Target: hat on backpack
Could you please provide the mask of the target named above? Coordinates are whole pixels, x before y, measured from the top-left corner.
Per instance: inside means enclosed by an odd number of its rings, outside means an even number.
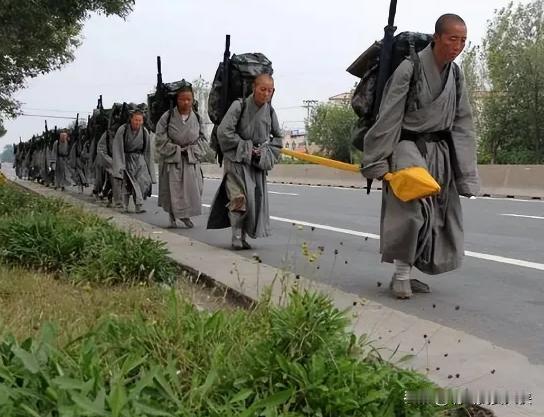
[[[384,180],[388,182],[395,196],[405,203],[413,200],[429,197],[438,194],[442,190],[440,186],[428,171],[422,167],[408,167],[392,173],[388,173],[384,176]]]

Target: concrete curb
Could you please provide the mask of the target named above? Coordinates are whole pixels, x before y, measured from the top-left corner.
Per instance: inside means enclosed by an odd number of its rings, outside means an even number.
[[[171,258],[196,277],[208,279],[223,288],[228,289],[246,301],[258,300],[266,287],[271,288],[273,301],[281,304],[288,290],[294,286],[316,290],[329,295],[340,310],[348,309],[352,319],[352,330],[359,336],[366,335],[387,359],[396,350],[393,362],[406,355],[414,355],[412,359],[399,365],[420,371],[441,386],[467,391],[474,395],[478,393],[508,392],[512,403],[514,394],[524,392],[532,394],[532,405],[518,406],[486,405],[499,417],[525,416],[530,417],[544,416],[544,366],[531,364],[526,357],[516,352],[498,347],[485,340],[440,324],[409,315],[321,283],[314,282],[303,277],[298,278],[291,272],[278,269],[241,256],[233,252],[217,248],[146,223],[113,210],[101,207],[91,202],[90,196],[85,201],[70,194],[58,192],[31,182],[18,180],[14,183],[46,197],[60,198],[72,204],[109,220],[123,229],[137,235],[147,236],[164,242],[171,253]]]

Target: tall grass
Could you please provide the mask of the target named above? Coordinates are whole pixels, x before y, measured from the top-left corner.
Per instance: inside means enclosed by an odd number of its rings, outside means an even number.
[[[437,411],[435,406],[406,404],[403,399],[405,390],[417,390],[433,386],[421,375],[395,368],[374,357],[360,357],[360,342],[345,330],[346,316],[334,308],[329,300],[320,294],[293,292],[289,296],[289,303],[283,308],[262,304],[254,311],[202,313],[172,292],[164,318],[149,320],[142,313],[131,319],[106,317],[85,334],[61,347],[56,342],[56,328],[46,324],[38,337],[20,342],[6,335],[0,343],[0,416],[18,416],[290,416],[430,417]]]
[[[73,278],[113,283],[150,280],[169,281],[173,279],[175,268],[167,256],[168,252],[163,243],[144,237],[134,237],[99,218],[72,207],[58,200],[43,198],[23,192],[11,185],[2,185],[0,189],[0,261],[10,265],[17,265],[49,272],[56,272]]]

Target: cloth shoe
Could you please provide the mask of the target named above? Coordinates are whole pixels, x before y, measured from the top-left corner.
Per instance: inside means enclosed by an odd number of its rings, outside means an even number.
[[[252,249],[251,245],[246,241],[246,232],[242,230],[242,244],[243,248],[247,250]]]
[[[229,217],[231,225],[232,233],[232,248],[235,250],[241,250],[245,248],[242,242],[242,217],[240,213],[236,212],[229,212]]]
[[[410,280],[401,280],[397,279],[394,273],[391,283],[390,287],[393,294],[397,299],[407,299],[411,298],[413,294],[411,289]]]
[[[431,290],[428,284],[416,279],[410,279],[410,283],[411,291],[414,293],[431,293]],[[393,288],[393,278],[390,283],[389,288],[391,291]]]
[[[181,220],[185,225],[188,228],[193,228],[194,226],[193,222],[189,219],[191,218],[180,218],[180,222]]]
[[[169,228],[177,228],[177,225],[175,217],[172,213],[169,213]]]

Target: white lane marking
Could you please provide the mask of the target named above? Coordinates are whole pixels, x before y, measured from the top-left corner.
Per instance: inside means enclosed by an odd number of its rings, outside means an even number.
[[[544,200],[534,199],[518,199],[514,198],[498,197],[477,197],[478,200],[482,200],[501,201],[510,201],[523,202],[544,203]]]
[[[537,219],[544,220],[544,217],[540,216],[521,215],[515,214],[506,213],[502,213],[501,216],[515,217],[522,218]]]
[[[314,227],[318,229],[327,230],[351,235],[361,237],[365,237],[379,240],[379,235],[363,232],[355,231],[348,229],[339,228],[326,225],[311,223],[303,221],[273,216],[270,216],[270,218],[277,221],[295,224],[305,226]]]
[[[544,271],[544,264],[521,260],[509,258],[493,255],[469,251],[465,251],[465,255],[481,259],[502,263],[518,266]]]
[[[544,271],[544,264],[510,258],[494,255],[469,251],[465,251],[465,255],[470,257],[502,263]],[[337,232],[357,236],[367,237],[372,239],[379,240],[379,235],[369,233],[361,232],[324,225],[289,219],[279,217],[271,216],[271,219],[283,222],[293,223],[305,226],[315,227],[315,228]]]
[[[533,269],[544,271],[544,264],[511,258],[471,251],[465,251],[465,255],[474,258],[496,262]],[[293,219],[281,218],[283,217],[269,216],[273,220],[288,223],[292,223],[304,226],[314,227],[318,229],[326,230],[360,237],[365,237],[376,240],[379,240],[379,235],[370,233],[362,232],[320,224],[312,223]],[[203,207],[211,208],[210,204],[202,204]]]
[[[269,194],[287,195],[290,196],[297,196],[300,194],[294,193],[289,193],[273,191],[268,191]]]

